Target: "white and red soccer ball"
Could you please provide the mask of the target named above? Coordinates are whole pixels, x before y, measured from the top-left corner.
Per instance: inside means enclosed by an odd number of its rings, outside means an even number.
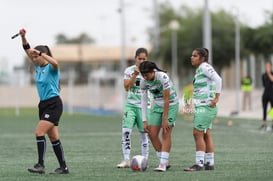
[[[147,160],[144,156],[140,155],[137,155],[133,156],[133,157],[131,161],[131,165],[130,166],[133,171],[137,171],[141,172],[146,170],[148,165]]]

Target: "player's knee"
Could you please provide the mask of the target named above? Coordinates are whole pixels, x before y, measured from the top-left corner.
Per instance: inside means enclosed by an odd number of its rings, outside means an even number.
[[[153,140],[157,138],[159,136],[157,134],[150,132],[149,131],[149,136],[151,140]]]
[[[45,132],[39,129],[36,129],[35,132],[35,136],[37,137],[41,136],[45,136]]]
[[[49,136],[50,141],[53,142],[59,140],[59,137]]]

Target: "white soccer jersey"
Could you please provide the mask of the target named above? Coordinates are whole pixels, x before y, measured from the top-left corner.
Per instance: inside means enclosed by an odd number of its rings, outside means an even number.
[[[194,105],[196,106],[209,105],[211,102],[215,97],[215,93],[221,93],[222,85],[222,80],[221,78],[211,65],[206,62],[205,62],[201,64],[200,65],[196,70],[193,82],[194,90],[193,96],[194,100]]]
[[[144,78],[139,74],[136,78],[136,80],[134,86],[129,89],[127,97],[127,103],[133,104],[134,105],[138,107],[141,107],[141,95],[140,84],[140,80]],[[124,80],[128,80],[132,78],[136,65],[132,65],[134,66],[127,67],[124,72]]]
[[[150,81],[143,79],[141,81],[140,86],[143,93],[143,96],[146,96],[148,91],[153,95],[154,103],[162,107],[164,106],[164,102],[163,91],[170,88],[170,105],[174,105],[178,103],[178,98],[173,84],[166,73],[160,71],[156,71],[154,80]]]

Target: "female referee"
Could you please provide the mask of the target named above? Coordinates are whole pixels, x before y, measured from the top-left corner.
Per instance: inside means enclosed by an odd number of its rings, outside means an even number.
[[[36,85],[38,92],[40,100],[38,105],[39,111],[39,121],[37,126],[35,132],[38,154],[38,162],[33,168],[29,168],[28,171],[32,173],[45,173],[44,159],[46,152],[46,140],[45,135],[47,134],[52,144],[52,146],[60,166],[52,174],[68,174],[69,172],[65,160],[64,156],[64,152],[60,141],[58,127],[59,121],[63,110],[63,106],[61,98],[59,96],[60,89],[59,86],[60,77],[60,73],[57,61],[52,57],[51,52],[48,46],[41,45],[31,48],[26,38],[26,32],[23,28],[20,31],[23,47],[27,55],[31,60],[35,67],[36,71]]]
[[[218,109],[216,105],[219,99],[222,87],[222,80],[212,66],[208,63],[209,51],[205,48],[197,48],[193,50],[191,57],[191,63],[196,69],[194,78],[193,83],[194,89],[193,94],[195,111],[194,109],[194,122],[193,135],[195,142],[196,147],[195,160],[195,164],[189,168],[185,168],[184,171],[199,171],[204,169],[207,170],[214,170],[214,146],[213,141],[211,135],[212,123],[217,113]]]
[[[179,104],[177,94],[172,82],[171,81],[168,76],[163,70],[159,69],[155,63],[149,61],[141,62],[139,69],[142,75],[145,80],[141,81],[140,85],[142,93],[142,114],[144,129],[148,134],[153,146],[160,161],[160,163],[158,167],[153,170],[155,171],[163,172],[170,167],[169,162],[169,155],[171,147],[171,134],[177,117]],[[154,104],[151,108],[148,121],[147,118],[147,96],[148,90],[153,96],[154,100]],[[159,139],[159,134],[162,127],[162,140]]]

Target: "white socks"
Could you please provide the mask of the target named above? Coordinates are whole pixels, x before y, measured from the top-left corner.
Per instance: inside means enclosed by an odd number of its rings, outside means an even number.
[[[207,165],[212,166],[214,165],[214,152],[210,153],[205,153],[205,164],[209,164]]]
[[[140,132],[139,134],[141,142],[141,152],[144,157],[148,160],[149,152],[149,142],[148,135],[149,134],[145,133]]]
[[[200,166],[204,166],[204,164],[208,164],[209,166],[213,166],[214,164],[214,152],[208,153],[203,152],[205,151],[196,151],[196,164]]]
[[[124,159],[125,160],[130,160],[131,146],[131,135],[132,129],[128,128],[122,128],[122,148]],[[148,134],[146,133],[140,133],[139,136],[140,136],[141,144],[141,152],[143,156],[147,159],[148,159],[149,153],[149,143]]]
[[[202,167],[204,166],[204,160],[205,152],[203,151],[196,151],[196,157],[195,161],[196,159],[196,164]]]
[[[161,152],[160,160],[160,164],[167,165],[168,164],[169,154],[168,152]]]
[[[125,160],[130,160],[131,144],[131,132],[132,130],[128,128],[122,128],[122,148],[124,159]]]

